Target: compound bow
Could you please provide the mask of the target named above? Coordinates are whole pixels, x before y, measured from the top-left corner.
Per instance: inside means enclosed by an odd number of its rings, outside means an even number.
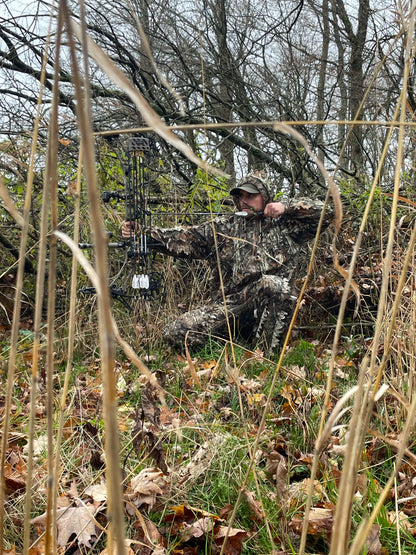
[[[125,200],[125,220],[138,224],[130,226],[130,238],[120,241],[107,243],[110,249],[124,249],[126,253],[126,259],[132,263],[134,271],[131,283],[133,293],[128,293],[123,289],[112,284],[110,287],[111,297],[119,299],[127,308],[132,309],[127,299],[134,299],[141,298],[148,299],[160,291],[161,283],[161,274],[154,270],[154,252],[151,238],[152,218],[150,207],[150,187],[151,181],[149,167],[150,158],[158,151],[155,141],[149,137],[141,136],[127,139],[127,162],[123,167],[124,179],[124,192],[118,191],[105,191],[102,195],[103,202],[108,203],[112,200]],[[92,287],[86,287],[80,290],[80,294],[94,294],[96,290]],[[80,243],[79,247],[83,249],[93,248],[93,243]]]
[[[154,270],[154,254],[151,236],[152,222],[152,213],[150,209],[150,185],[151,181],[149,167],[149,159],[157,150],[155,143],[149,137],[133,137],[127,141],[128,157],[128,165],[125,183],[125,220],[139,224],[130,226],[130,237],[128,241],[127,256],[134,264],[134,272],[131,286],[136,293],[145,298],[149,298],[154,293],[158,293],[160,289],[161,279],[160,273]]]

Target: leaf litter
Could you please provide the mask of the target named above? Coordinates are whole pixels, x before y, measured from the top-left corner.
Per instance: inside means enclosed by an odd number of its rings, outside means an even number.
[[[243,373],[216,360],[192,359],[192,371],[186,358],[165,367],[166,380],[181,380],[180,394],[163,406],[153,385],[142,377],[134,385],[130,378],[131,368],[120,363],[118,385],[124,437],[129,439],[124,460],[126,469],[123,496],[130,531],[129,550],[140,555],[162,555],[166,553],[198,553],[209,543],[212,555],[223,548],[224,555],[238,555],[257,535],[265,522],[277,511],[283,529],[275,537],[276,547],[285,546],[284,533],[289,535],[292,543],[298,541],[304,525],[303,513],[307,496],[312,484],[309,477],[314,455],[312,441],[305,452],[291,448],[290,431],[295,428],[308,430],[310,412],[322,402],[325,382],[318,383],[326,360],[316,361],[319,371],[298,363],[285,366],[285,377],[273,399],[267,424],[255,456],[255,470],[266,492],[260,497],[252,482],[241,489],[247,515],[238,516],[238,525],[228,525],[239,487],[236,481],[234,494],[210,511],[212,503],[202,496],[196,506],[193,488],[209,492],[212,479],[222,472],[226,481],[232,465],[220,467],[221,458],[240,449],[244,454],[239,465],[248,462],[247,438],[242,443],[239,396],[246,421],[246,437],[255,438],[258,431],[258,417],[265,406],[268,375],[261,352],[242,356]],[[58,500],[57,539],[64,552],[74,548],[106,553],[98,548],[106,526],[107,491],[102,472],[102,463],[94,463],[95,458],[102,456],[102,430],[98,424],[101,404],[100,370],[95,363],[74,381],[77,395],[65,427],[65,444],[73,449],[73,463],[61,476],[60,488],[64,493]],[[312,504],[307,531],[309,544],[314,547],[319,540],[327,549],[331,538],[336,500],[334,496],[341,473],[347,438],[341,428],[331,436],[327,451],[320,456],[317,478],[313,482]],[[415,535],[416,480],[413,465],[405,462],[399,470],[397,487],[391,491],[389,502],[399,502],[400,511],[389,510],[385,525],[395,529],[398,522],[411,536]],[[5,471],[8,499],[24,495],[26,476],[25,435],[19,430],[12,430]],[[366,464],[379,464],[386,456],[386,449],[399,439],[392,431],[387,445],[380,437],[369,439],[365,449]],[[45,435],[41,433],[44,415],[40,414],[38,424],[39,432],[34,444],[36,459],[36,485],[46,480],[45,457]],[[367,540],[367,553],[386,555],[382,527],[378,524]],[[43,553],[42,535],[46,521],[44,513],[32,519],[33,539],[38,554]],[[364,471],[357,476],[356,496],[360,503],[369,503],[369,485]],[[341,359],[338,367],[351,371],[350,361]],[[141,398],[132,404],[131,398],[138,390]],[[373,480],[370,487],[375,490],[378,484]]]

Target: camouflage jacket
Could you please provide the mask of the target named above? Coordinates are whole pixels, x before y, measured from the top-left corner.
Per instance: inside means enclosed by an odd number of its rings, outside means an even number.
[[[215,218],[202,224],[188,227],[162,228],[154,228],[151,233],[157,251],[179,258],[191,258],[207,260],[211,264],[213,272],[212,281],[212,295],[214,299],[220,297],[217,252],[226,295],[237,293],[246,286],[268,275],[277,275],[285,278],[292,286],[297,276],[300,251],[304,243],[314,238],[323,206],[323,202],[309,199],[298,199],[286,202],[286,209],[283,215],[278,218],[266,218],[262,216],[246,217],[232,214]],[[332,219],[332,212],[327,208],[322,228],[328,227]]]

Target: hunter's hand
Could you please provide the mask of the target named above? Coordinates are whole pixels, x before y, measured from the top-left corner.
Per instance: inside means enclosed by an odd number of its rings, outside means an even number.
[[[131,238],[133,234],[137,234],[139,231],[139,226],[137,222],[128,221],[124,220],[126,221],[123,221],[121,231],[122,229],[122,237],[126,239],[130,239]]]
[[[264,215],[265,217],[276,218],[280,217],[285,211],[285,205],[281,202],[271,202],[266,205],[264,209]]]

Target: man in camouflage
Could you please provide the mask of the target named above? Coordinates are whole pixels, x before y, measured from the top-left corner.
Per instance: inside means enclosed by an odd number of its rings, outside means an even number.
[[[188,345],[203,345],[210,336],[229,337],[230,330],[233,339],[241,341],[252,348],[259,344],[267,353],[274,353],[287,329],[296,301],[294,282],[299,275],[299,256],[303,245],[315,236],[323,205],[321,201],[302,199],[273,203],[267,182],[256,175],[251,174],[239,182],[230,193],[239,212],[217,218],[199,225],[167,229],[153,228],[151,235],[158,251],[179,258],[203,259],[210,262],[213,270],[211,281],[211,303],[185,313],[166,328],[165,335],[175,347],[183,345],[186,335]],[[130,232],[129,225],[126,221],[123,225],[123,234],[126,238]],[[331,217],[326,215],[322,226],[327,228]]]

